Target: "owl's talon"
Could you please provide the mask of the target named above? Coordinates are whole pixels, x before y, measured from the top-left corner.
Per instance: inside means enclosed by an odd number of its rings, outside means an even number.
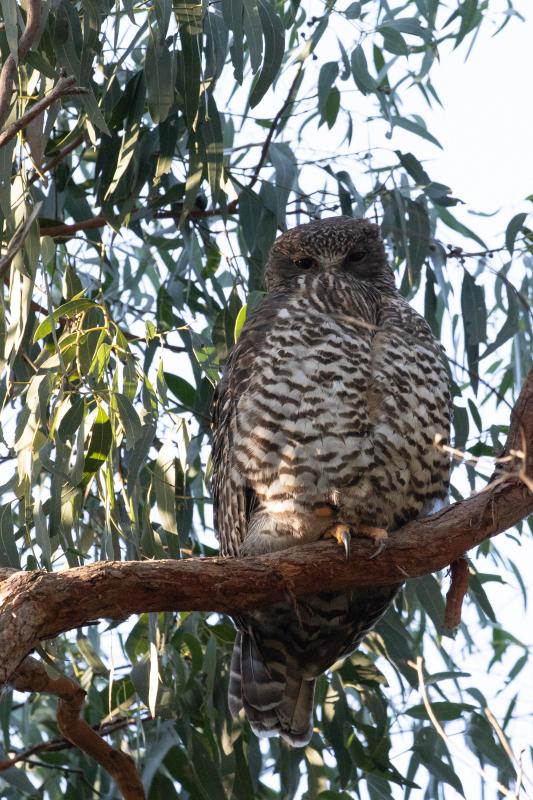
[[[385,529],[371,526],[362,525],[357,528],[357,533],[362,536],[369,538],[377,545],[376,550],[370,555],[369,560],[376,558],[385,548],[388,537],[388,533]]]
[[[339,545],[343,545],[346,555],[346,559],[349,559],[350,549],[350,530],[348,526],[342,523],[338,523],[327,529],[324,534],[324,538],[329,537],[333,538],[337,541]]]
[[[374,552],[370,555],[368,560],[372,560],[378,556],[385,548],[385,540],[382,540],[378,545]]]

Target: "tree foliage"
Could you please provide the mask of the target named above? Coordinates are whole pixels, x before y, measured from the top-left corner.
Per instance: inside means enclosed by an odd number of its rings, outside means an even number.
[[[514,215],[499,239],[487,243],[466,224],[453,190],[431,177],[418,148],[441,145],[422,117],[410,110],[410,98],[420,93],[428,107],[439,102],[431,71],[440,52],[475,46],[476,34],[489,18],[503,28],[517,13],[510,2],[503,13],[489,0],[358,2],[279,0],[155,0],[152,4],[95,0],[49,2],[2,0],[0,100],[0,206],[3,294],[0,324],[3,477],[0,492],[0,567],[53,571],[101,560],[173,559],[214,554],[209,491],[209,421],[212,390],[248,312],[262,296],[262,268],[277,233],[323,214],[367,215],[379,220],[402,293],[419,307],[448,350],[454,397],[454,446],[471,458],[454,472],[453,498],[482,487],[507,434],[509,410],[529,368],[532,238],[526,211]],[[454,750],[439,735],[418,693],[417,655],[426,658],[425,680],[436,717],[490,777],[511,788],[517,768],[505,744],[519,699],[513,685],[529,664],[529,648],[499,624],[488,588],[511,580],[528,597],[516,549],[486,540],[470,564],[469,604],[454,643],[444,625],[443,576],[426,576],[409,582],[402,596],[358,652],[319,679],[316,702],[316,731],[309,747],[290,751],[276,739],[260,744],[244,721],[230,719],[225,700],[234,627],[223,615],[148,613],[122,625],[97,623],[43,644],[39,655],[48,668],[76,678],[87,693],[85,720],[133,755],[149,798],[285,798],[412,797],[422,786],[428,799],[465,794]],[[4,797],[117,797],[108,773],[58,736],[54,698],[34,693],[28,703],[9,690],[0,702],[4,757],[23,757],[0,775]],[[498,727],[485,712],[490,703],[460,662],[481,643],[485,667],[505,664],[506,705]]]

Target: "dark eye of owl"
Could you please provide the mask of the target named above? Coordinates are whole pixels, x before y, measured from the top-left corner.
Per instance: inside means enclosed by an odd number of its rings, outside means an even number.
[[[313,258],[307,257],[302,258],[293,260],[294,265],[300,268],[305,269],[309,269],[316,266],[316,262]]]
[[[352,251],[348,254],[347,259],[347,261],[354,262],[358,262],[364,259],[366,255],[366,253],[362,251]]]

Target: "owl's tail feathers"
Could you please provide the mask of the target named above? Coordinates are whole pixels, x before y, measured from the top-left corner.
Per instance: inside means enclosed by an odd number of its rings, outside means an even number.
[[[268,658],[266,662],[251,634],[239,632],[236,639],[231,664],[228,702],[231,715],[236,717],[243,706],[255,735],[266,737],[279,735],[295,748],[305,746],[310,740],[313,730],[313,704],[315,680],[303,678],[287,664],[287,655],[283,643],[273,640],[262,642],[263,650]]]

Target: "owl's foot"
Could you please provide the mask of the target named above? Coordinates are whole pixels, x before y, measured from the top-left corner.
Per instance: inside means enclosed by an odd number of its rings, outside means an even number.
[[[345,550],[347,560],[349,558],[350,550],[350,529],[345,523],[337,523],[327,529],[323,535],[323,538],[335,538],[338,544],[342,544]]]
[[[377,545],[376,549],[369,558],[373,559],[381,553],[385,547],[388,537],[388,533],[385,529],[366,525],[362,525],[357,527],[357,533],[362,536],[369,538]]]

